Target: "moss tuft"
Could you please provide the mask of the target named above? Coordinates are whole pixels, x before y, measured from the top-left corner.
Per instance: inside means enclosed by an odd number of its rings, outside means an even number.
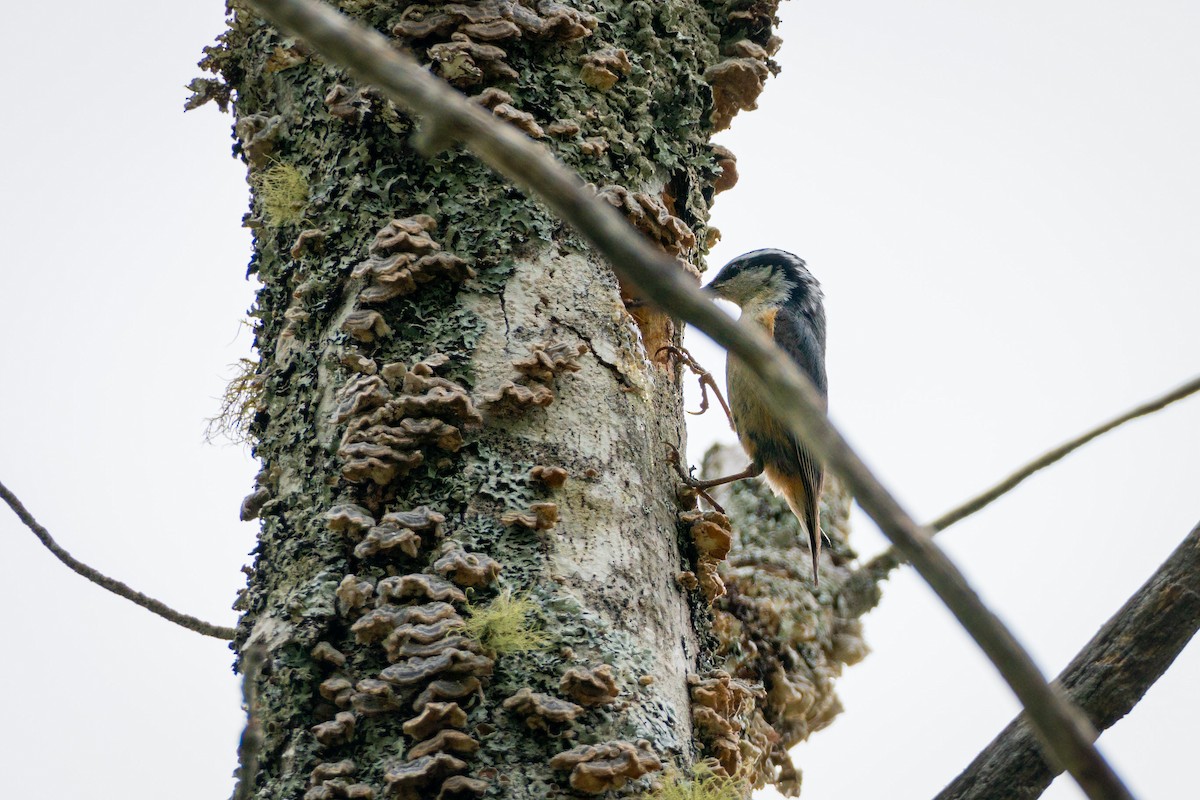
[[[292,165],[277,162],[259,176],[257,182],[264,215],[269,226],[280,227],[301,222],[309,200],[309,184],[298,168]]]
[[[717,772],[715,763],[707,760],[697,762],[693,769],[692,776],[688,776],[674,769],[668,770],[660,780],[656,781],[651,789],[640,796],[641,800],[744,800],[750,795],[750,788],[745,780],[739,777],[733,777]]]
[[[467,634],[495,653],[500,654],[545,650],[550,642],[549,638],[534,626],[529,617],[537,606],[528,596],[513,598],[510,590],[505,590],[487,605],[477,606],[468,604],[467,610],[469,615],[466,621],[465,630]]]

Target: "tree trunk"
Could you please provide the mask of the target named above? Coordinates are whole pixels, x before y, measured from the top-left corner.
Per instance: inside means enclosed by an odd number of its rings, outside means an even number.
[[[239,602],[238,650],[263,649],[256,715],[264,736],[251,795],[264,798],[543,796],[644,789],[663,767],[678,768],[685,781],[698,757],[716,756],[716,772],[747,777],[727,797],[774,777],[785,759],[763,716],[749,682],[768,680],[743,658],[738,676],[721,673],[710,602],[723,591],[716,569],[728,527],[718,515],[699,516],[693,498],[679,494],[663,445],[683,440],[679,366],[663,347],[680,344],[678,326],[625,293],[610,269],[549,215],[459,151],[422,160],[408,145],[414,121],[234,3],[229,30],[202,63],[220,79],[196,81],[194,101],[234,102],[237,152],[249,165],[255,247],[250,269],[262,283],[253,315],[260,360],[231,397],[232,424],[244,423],[264,468],[242,514],[263,520],[256,562]],[[772,65],[774,3],[594,0],[585,5],[509,0],[426,6],[343,0],[342,9],[408,45],[438,73],[556,152],[686,268],[694,271],[714,231],[705,227],[714,189],[733,185],[732,157],[707,141],[740,108],[750,108]]]

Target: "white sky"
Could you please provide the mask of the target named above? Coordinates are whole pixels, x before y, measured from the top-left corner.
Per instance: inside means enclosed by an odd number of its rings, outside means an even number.
[[[1181,2],[792,2],[784,6],[784,72],[721,140],[738,154],[741,184],[718,201],[715,222],[726,234],[710,264],[763,245],[787,248],[805,257],[827,289],[833,417],[919,518],[933,517],[1053,444],[1193,375],[1198,365],[1200,142],[1200,5]],[[239,322],[250,303],[243,167],[229,157],[229,119],[210,109],[179,113],[199,52],[222,28],[218,0],[175,2],[168,14],[145,0],[15,5],[5,26],[19,32],[0,54],[9,89],[0,146],[8,155],[0,188],[0,341],[0,476],[75,556],[185,611],[225,624],[255,530],[236,517],[256,469],[239,447],[204,445],[202,433],[233,363],[249,346]],[[241,717],[225,645],[176,628],[66,572],[7,511],[0,515],[0,680],[9,690],[0,756],[11,796],[160,798],[207,800],[228,796]],[[1049,672],[1056,672],[1162,561],[1200,516],[1200,399],[1129,426],[1084,450],[944,536],[946,547]],[[1016,706],[994,672],[910,571],[894,579],[866,627],[874,653],[841,680],[845,715],[797,752],[809,800],[842,797],[926,798],[936,792],[1008,721]],[[1194,644],[1132,714],[1102,739],[1103,749],[1142,796],[1179,797],[1192,787],[1200,653]],[[714,414],[693,428],[693,459],[722,431]],[[855,541],[866,556],[883,547],[869,520],[858,520]],[[719,354],[693,340],[693,351],[719,374]],[[1047,796],[1061,800],[1081,795],[1061,779]]]

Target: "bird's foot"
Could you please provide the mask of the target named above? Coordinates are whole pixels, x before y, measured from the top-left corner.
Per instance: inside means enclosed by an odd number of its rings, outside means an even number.
[[[697,479],[692,474],[694,468],[684,468],[679,450],[669,443],[665,443],[668,450],[668,460],[683,483],[694,493],[705,500],[713,508],[720,513],[725,514],[723,507],[706,491],[710,482]]]
[[[656,356],[664,352],[680,361],[698,378],[701,392],[701,404],[698,411],[686,413],[697,415],[705,413],[709,409],[708,389],[712,389],[728,419],[731,429],[735,429],[731,411],[712,374],[701,366],[697,360],[684,348],[668,345],[661,348],[656,352]]]

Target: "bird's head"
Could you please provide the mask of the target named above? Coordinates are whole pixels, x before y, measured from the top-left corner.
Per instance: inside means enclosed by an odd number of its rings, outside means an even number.
[[[731,301],[744,309],[751,306],[775,307],[788,304],[801,305],[820,302],[821,292],[819,284],[809,271],[802,259],[788,252],[776,249],[760,249],[739,256],[725,265],[705,288],[720,298]]]

